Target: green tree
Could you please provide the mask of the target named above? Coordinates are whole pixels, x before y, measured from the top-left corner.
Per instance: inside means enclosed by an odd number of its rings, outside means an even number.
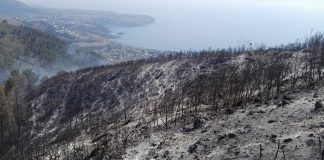
[[[5,102],[5,97],[4,90],[3,86],[0,86],[0,146],[1,148],[0,153],[2,153],[3,152],[2,147],[3,149],[4,135],[4,124],[5,112],[4,108]]]
[[[23,75],[26,82],[25,85],[26,83],[26,88],[27,92],[30,92],[35,86],[39,79],[39,75],[35,74],[36,73],[31,70],[33,69],[27,69],[22,71],[22,75]]]

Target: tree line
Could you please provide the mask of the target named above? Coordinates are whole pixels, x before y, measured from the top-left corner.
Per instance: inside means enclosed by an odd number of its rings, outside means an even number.
[[[22,140],[23,135],[25,130],[24,128],[26,120],[30,117],[31,112],[27,110],[27,105],[25,100],[25,96],[35,87],[38,77],[32,70],[28,69],[20,72],[16,71],[16,70],[11,72],[10,78],[0,85],[0,151],[1,155],[3,154],[13,146],[17,146],[18,150],[22,150],[19,145]]]

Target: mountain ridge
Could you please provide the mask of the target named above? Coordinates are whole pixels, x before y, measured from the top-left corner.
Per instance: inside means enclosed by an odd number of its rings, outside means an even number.
[[[24,15],[25,16],[29,14],[35,14],[39,12],[35,9],[31,7],[30,7],[23,3],[19,1],[15,0],[0,0],[1,5],[0,8],[0,15],[13,16],[20,16]]]

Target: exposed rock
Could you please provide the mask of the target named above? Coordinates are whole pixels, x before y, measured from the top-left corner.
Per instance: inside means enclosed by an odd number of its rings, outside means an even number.
[[[237,137],[236,134],[232,133],[229,133],[228,136],[228,138],[232,139]]]
[[[194,145],[190,145],[189,148],[188,152],[191,154],[194,152],[196,152],[198,146],[196,145],[198,144],[192,144]]]
[[[287,105],[291,103],[289,100],[285,99],[283,99],[281,105],[282,106],[283,106]]]
[[[284,143],[288,143],[293,141],[293,139],[289,138],[283,140]]]
[[[295,99],[295,97],[289,94],[290,95],[284,95],[283,98],[285,100],[291,101]]]
[[[260,110],[256,113],[264,114],[262,113],[267,113],[265,111],[261,110]]]
[[[163,153],[162,158],[168,158],[169,156],[169,151],[167,150]]]
[[[203,121],[202,120],[197,118],[197,119],[194,120],[192,127],[183,127],[183,132],[188,133],[189,133],[195,130],[200,129],[203,125]]]
[[[255,103],[261,103],[262,101],[258,98],[256,98],[252,101]]]
[[[307,147],[308,146],[313,146],[317,143],[312,139],[308,140],[306,142]]]
[[[157,147],[157,149],[162,149],[165,145],[165,141],[162,141],[162,143],[161,141]]]
[[[323,106],[324,106],[322,102],[318,101],[316,101],[315,106],[315,111],[317,111],[323,108]]]
[[[152,158],[157,156],[156,151],[155,149],[150,149],[148,152],[148,158]]]
[[[205,129],[200,132],[202,133],[206,133],[207,131],[207,129]]]
[[[249,111],[247,115],[253,115],[254,113],[254,111]]]
[[[194,130],[191,128],[183,127],[183,132],[188,133],[192,132]]]
[[[98,136],[92,140],[92,143],[94,143],[98,141],[104,137],[105,137],[109,134],[105,133],[103,134],[102,134]]]
[[[270,139],[272,143],[273,141],[273,143],[276,142],[277,135],[271,135]]]
[[[195,130],[201,128],[203,125],[203,121],[200,119],[195,119],[193,125],[193,130]]]
[[[225,114],[230,115],[235,113],[233,109],[229,108],[228,107],[225,111]]]
[[[227,152],[230,154],[234,154],[236,156],[240,154],[240,148],[237,148],[239,147],[235,145],[231,145],[228,149]]]
[[[271,138],[275,139],[276,137],[277,139],[277,135],[271,135]]]
[[[156,143],[152,143],[152,144],[150,145],[154,147],[158,145]]]

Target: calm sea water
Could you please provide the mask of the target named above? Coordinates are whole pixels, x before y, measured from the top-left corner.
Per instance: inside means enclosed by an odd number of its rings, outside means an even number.
[[[324,11],[320,11],[280,8],[269,8],[265,7],[253,8],[248,8],[232,7],[224,8],[214,7],[195,8],[190,10],[172,9],[156,12],[152,11],[150,15],[156,18],[156,22],[142,27],[128,28],[113,28],[113,32],[117,33],[120,32],[126,33],[119,39],[122,43],[138,47],[148,48],[162,50],[199,50],[211,48],[226,48],[232,46],[246,45],[252,42],[254,46],[262,44],[269,46],[279,45],[283,43],[295,42],[297,38],[303,39],[316,31],[324,31],[324,20],[323,16]]]

